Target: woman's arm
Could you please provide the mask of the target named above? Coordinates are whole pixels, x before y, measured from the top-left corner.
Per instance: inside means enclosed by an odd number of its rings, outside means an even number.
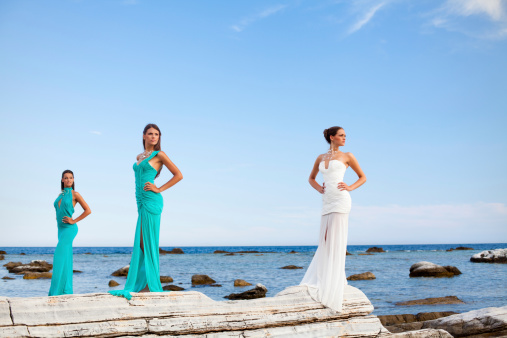
[[[159,158],[163,165],[165,165],[168,169],[174,176],[166,183],[159,188],[158,188],[153,184],[149,182],[146,182],[144,188],[145,191],[151,190],[157,193],[160,193],[175,185],[177,183],[183,179],[183,176],[180,171],[176,166],[163,151],[160,151],[155,157]]]
[[[85,201],[84,199],[78,192],[74,191],[73,193],[73,197],[75,198],[77,203],[79,203],[84,210],[82,214],[77,218],[73,220],[72,218],[68,217],[67,216],[63,217],[63,222],[66,223],[70,224],[74,224],[80,221],[86,217],[91,214],[91,210],[88,205]]]
[[[354,171],[358,176],[358,180],[356,182],[349,186],[343,182],[338,183],[338,188],[342,191],[344,190],[351,191],[356,189],[365,183],[367,179],[361,168],[358,163],[357,159],[355,157],[352,153],[348,153],[348,163],[349,165]]]
[[[321,187],[315,180],[319,170],[319,166],[322,159],[322,155],[319,155],[315,162],[312,170],[310,174],[309,181],[310,185],[320,193],[323,194],[325,191],[325,182]]]

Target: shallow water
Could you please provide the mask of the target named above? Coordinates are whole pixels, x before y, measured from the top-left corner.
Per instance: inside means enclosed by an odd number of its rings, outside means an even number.
[[[507,247],[507,243],[490,244],[391,245],[379,245],[388,252],[371,255],[357,255],[371,246],[349,246],[348,250],[353,256],[347,256],[346,275],[371,271],[378,278],[374,280],[350,281],[349,284],[363,290],[375,307],[374,315],[446,311],[464,312],[481,308],[507,306],[507,264],[472,263],[469,258],[480,251]],[[233,287],[234,279],[243,279],[253,284],[261,283],[268,288],[269,297],[289,286],[299,284],[316,250],[316,246],[260,247],[183,247],[184,255],[160,255],[160,275],[173,277],[175,284],[188,289],[197,290],[216,300],[224,300],[224,295],[241,292],[252,287]],[[115,247],[75,247],[74,252],[74,269],[84,271],[74,274],[74,294],[86,293],[105,292],[112,289],[122,288],[127,278],[110,276],[112,272],[130,263],[131,248]],[[24,280],[21,275],[10,274],[3,266],[0,270],[0,278],[9,275],[16,280],[0,280],[0,296],[19,297],[46,296],[51,280]],[[463,274],[452,278],[409,278],[410,265],[421,261],[427,261],[442,265],[452,265],[458,267]],[[54,248],[42,247],[0,247],[8,253],[1,265],[11,261],[29,262],[38,258],[52,263]],[[396,302],[432,297],[439,297],[453,295],[463,300],[465,304],[414,306],[394,306]],[[207,274],[223,287],[191,287],[191,276],[195,274]],[[245,250],[264,251],[262,254],[249,253],[241,255],[228,256],[212,253],[216,250],[236,251]],[[446,249],[459,246],[473,247],[475,250],[445,252]],[[303,269],[291,270],[279,269],[287,265],[303,266]],[[121,284],[115,288],[109,288],[108,283],[112,278]],[[293,249],[297,254],[288,254]]]

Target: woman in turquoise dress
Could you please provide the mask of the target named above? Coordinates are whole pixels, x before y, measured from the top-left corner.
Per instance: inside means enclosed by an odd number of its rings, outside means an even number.
[[[77,223],[89,215],[91,211],[89,207],[83,198],[78,192],[74,191],[74,176],[72,170],[66,170],[62,173],[61,186],[62,192],[57,198],[54,203],[58,228],[58,243],[54,253],[52,278],[49,292],[49,296],[53,296],[73,293],[73,254],[72,243],[78,231]],[[72,219],[76,203],[79,203],[84,210],[82,214],[76,219]]]
[[[137,156],[137,160],[133,167],[135,174],[135,185],[138,216],[133,251],[126,283],[123,290],[113,290],[108,292],[114,295],[131,299],[131,292],[139,292],[147,287],[150,292],[162,292],[159,269],[159,238],[160,222],[163,204],[162,192],[179,182],[183,177],[179,170],[162,150],[160,145],[161,137],[160,129],[154,124],[148,124],[143,130],[143,146],[145,151]],[[169,181],[160,187],[154,186],[154,180],[159,174],[164,164],[174,176]]]

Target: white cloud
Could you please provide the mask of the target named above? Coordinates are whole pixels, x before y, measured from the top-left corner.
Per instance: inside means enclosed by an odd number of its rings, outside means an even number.
[[[472,37],[482,39],[501,39],[507,37],[507,16],[505,10],[507,4],[507,0],[447,0],[444,4],[434,12],[433,17],[430,22],[433,27],[442,28],[454,32],[459,32]],[[477,20],[472,22],[472,17]]]
[[[349,28],[348,33],[348,34],[352,34],[360,29],[370,21],[378,10],[385,5],[383,2],[372,7],[356,22]]]
[[[241,32],[242,31],[249,25],[257,21],[265,18],[275,14],[287,7],[287,5],[278,5],[276,6],[270,7],[254,15],[248,17],[241,20],[238,24],[231,26],[231,28],[237,32]]]
[[[99,135],[103,134],[99,131],[90,131],[91,134]]]

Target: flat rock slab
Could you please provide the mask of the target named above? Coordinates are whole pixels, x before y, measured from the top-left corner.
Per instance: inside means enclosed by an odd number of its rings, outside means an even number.
[[[395,305],[402,306],[423,305],[427,305],[448,304],[463,304],[465,303],[458,298],[459,297],[453,296],[447,296],[445,297],[427,298],[423,299],[400,302],[395,303]]]
[[[471,262],[481,263],[502,263],[506,264],[507,262],[507,249],[498,249],[494,250],[491,250],[483,251],[477,254],[473,255],[470,259]]]
[[[84,337],[105,336],[110,337],[133,336],[179,336],[177,335],[216,337],[240,336],[247,337],[262,337],[268,335],[280,337],[309,336],[325,336],[329,333],[344,337],[374,337],[388,334],[378,318],[369,315],[374,308],[365,295],[359,290],[347,284],[345,288],[343,311],[337,312],[314,300],[306,286],[298,286],[290,287],[272,297],[250,300],[226,301],[217,302],[197,291],[160,293],[134,293],[131,300],[106,294],[67,295],[50,297],[16,298],[0,298],[0,337]]]

